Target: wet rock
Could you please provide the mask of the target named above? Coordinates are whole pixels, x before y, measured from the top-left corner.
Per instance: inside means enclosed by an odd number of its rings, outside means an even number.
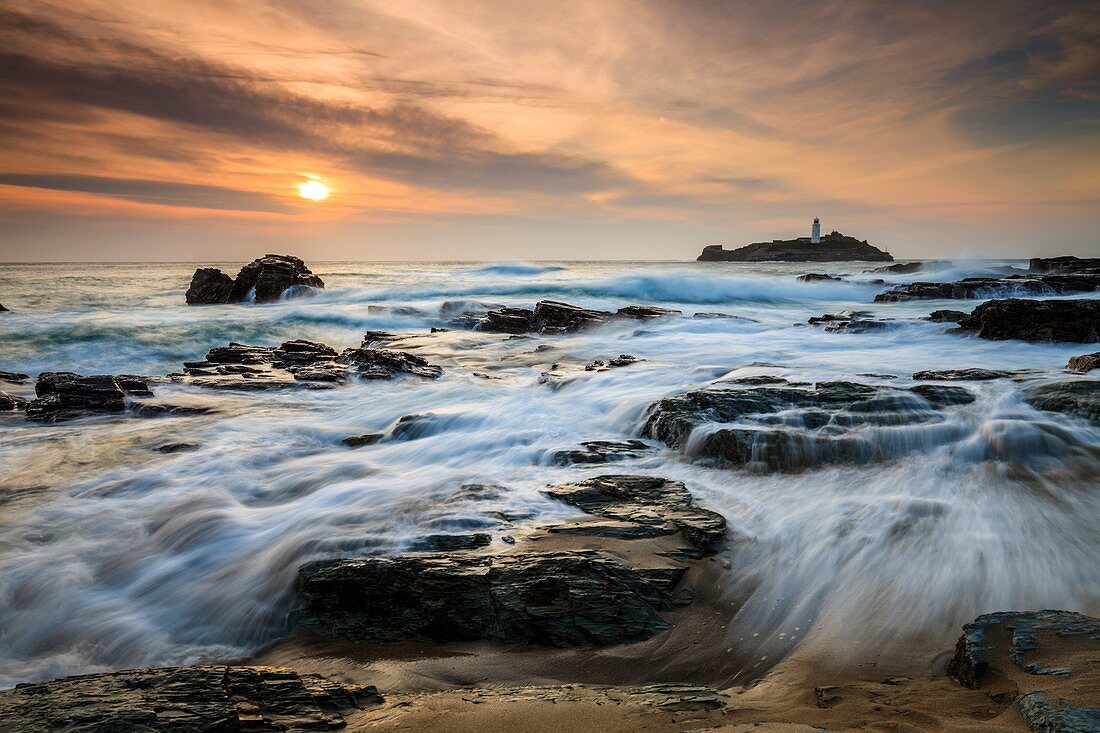
[[[461,535],[441,534],[432,534],[421,538],[414,542],[408,549],[413,552],[448,552],[477,549],[488,546],[491,542],[491,536],[486,533],[473,533]]]
[[[826,331],[836,333],[863,333],[891,328],[896,326],[895,322],[870,318],[871,314],[866,311],[842,311],[836,314],[826,314],[809,318],[807,322],[811,325],[821,326]]]
[[[252,302],[261,303],[278,301],[284,295],[300,294],[314,288],[324,288],[324,283],[318,276],[314,275],[301,259],[287,255],[268,254],[244,266],[239,272],[233,284],[229,297],[230,302],[244,302],[252,295]]]
[[[38,421],[58,421],[94,414],[118,413],[126,410],[126,395],[114,376],[108,375],[84,376],[69,372],[43,372],[39,376],[35,386],[36,399],[26,404],[27,419]]]
[[[754,323],[759,322],[754,319],[718,312],[696,312],[692,317],[696,319],[728,319]]]
[[[401,374],[409,374],[429,379],[439,378],[443,372],[442,368],[431,364],[423,358],[410,353],[394,350],[370,348],[348,349],[338,357],[338,362],[354,366],[361,379],[389,379]]]
[[[620,308],[616,311],[615,316],[621,318],[627,318],[641,320],[664,318],[682,315],[682,311],[658,307],[634,305]]]
[[[216,347],[210,350],[206,357],[206,362],[213,364],[260,364],[274,362],[275,347],[259,346],[231,342],[228,347]]]
[[[305,605],[300,618],[302,628],[359,641],[386,641],[404,639],[426,639],[439,642],[485,639],[508,643],[526,643],[561,647],[614,644],[648,638],[668,627],[657,611],[673,607],[670,598],[660,587],[616,561],[592,551],[572,551],[483,556],[469,553],[331,560],[310,563],[300,570],[298,588]]]
[[[187,452],[199,449],[201,447],[198,443],[182,442],[176,442],[159,445],[152,450],[160,453],[171,454],[182,452]]]
[[[370,330],[365,333],[361,344],[360,348],[371,348],[383,343],[396,340],[400,337],[398,335],[390,332],[378,330]]]
[[[373,445],[380,441],[383,437],[383,433],[369,433],[357,436],[352,436],[342,439],[341,443],[350,448],[356,448]]]
[[[645,360],[629,354],[621,354],[616,358],[610,359],[606,361],[600,360],[595,360],[591,362],[584,367],[585,371],[603,371],[609,368],[616,368],[626,366],[640,362]]]
[[[912,378],[916,380],[964,381],[984,381],[1011,377],[1027,373],[1028,370],[998,370],[979,368],[964,368],[966,369],[942,370],[926,370],[913,373]]]
[[[963,311],[953,310],[937,310],[930,313],[927,319],[933,322],[940,323],[956,323],[970,314]]]
[[[3,381],[15,384],[25,384],[31,377],[27,374],[18,372],[0,371],[0,381]]]
[[[537,330],[534,311],[529,309],[504,307],[497,310],[488,312],[485,317],[478,325],[481,330],[500,333],[521,334],[527,333]]]
[[[389,315],[403,317],[426,317],[428,313],[420,309],[409,306],[390,306],[368,305],[368,315]]]
[[[612,318],[613,314],[609,312],[583,308],[565,303],[554,301],[541,301],[535,305],[534,313],[535,323],[539,333],[573,333],[604,324]]]
[[[0,312],[9,312],[9,309],[5,307],[4,307],[2,303],[0,303]]]
[[[333,360],[337,355],[336,350],[324,344],[305,340],[293,340],[285,342],[278,348],[271,352],[273,360],[287,366],[310,365]]]
[[[929,270],[942,269],[951,265],[951,262],[935,261],[923,262],[899,263],[863,271],[867,273],[902,274],[912,274]]]
[[[1081,355],[1070,358],[1066,368],[1070,371],[1081,373],[1089,372],[1094,369],[1100,368],[1100,352],[1093,352],[1095,353]]]
[[[2,730],[50,733],[57,731],[116,731],[128,733],[198,733],[202,731],[312,731],[337,730],[346,726],[343,714],[383,703],[375,687],[342,684],[314,675],[300,675],[285,668],[211,665],[205,666],[153,668],[63,678],[46,682],[20,685],[0,694],[0,726]]]
[[[802,282],[815,282],[824,281],[843,282],[842,278],[822,273],[808,273],[797,277],[797,281]]]
[[[990,301],[980,305],[968,316],[957,323],[961,329],[975,332],[980,337],[993,340],[1016,339],[1037,342],[1066,342],[1089,343],[1100,341],[1100,299],[1066,300],[1033,300],[1007,299]]]
[[[7,412],[22,409],[26,406],[27,400],[20,397],[11,395],[4,392],[0,392],[0,412]]]
[[[1100,379],[1081,379],[1053,382],[1033,387],[1025,393],[1025,400],[1036,409],[1057,412],[1078,417],[1100,425]]]
[[[1049,258],[1032,258],[1029,263],[1029,271],[1038,273],[1096,271],[1100,271],[1100,258],[1079,258],[1075,256],[1062,256]]]
[[[660,534],[666,533],[666,528],[670,525],[681,531],[695,546],[710,552],[722,541],[726,527],[725,519],[719,514],[696,506],[684,483],[651,476],[623,475],[604,475],[579,482],[555,487],[545,490],[546,495],[577,507],[592,515],[614,520],[630,522]]]
[[[874,302],[898,302],[917,299],[978,299],[1000,297],[1043,296],[1092,292],[1100,289],[1100,272],[1094,274],[1090,273],[1039,275],[1013,275],[1001,278],[978,277],[943,283],[935,282],[915,282],[875,296]]]
[[[974,395],[968,390],[962,387],[928,384],[912,386],[908,391],[921,397],[934,407],[941,408],[972,403],[975,399]]]
[[[629,459],[636,457],[651,449],[649,445],[639,440],[611,441],[583,441],[580,449],[562,450],[551,454],[551,461],[556,465],[589,464],[600,464]]]
[[[186,301],[189,305],[210,304],[224,304],[228,302],[233,286],[233,279],[217,268],[200,268],[195,271],[188,289],[185,295]]]

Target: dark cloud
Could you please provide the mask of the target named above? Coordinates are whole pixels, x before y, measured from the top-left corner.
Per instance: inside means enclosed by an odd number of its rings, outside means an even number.
[[[276,199],[264,193],[213,186],[178,183],[157,180],[112,178],[82,175],[26,174],[0,173],[0,185],[14,186],[89,193],[114,197],[136,202],[168,206],[277,213],[287,213],[293,211]]]

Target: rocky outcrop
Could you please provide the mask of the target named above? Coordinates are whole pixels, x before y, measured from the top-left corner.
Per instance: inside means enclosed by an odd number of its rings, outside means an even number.
[[[682,311],[679,310],[648,306],[634,305],[620,308],[616,311],[615,316],[619,318],[627,318],[639,320],[646,320],[678,316],[682,316]]]
[[[1079,373],[1085,373],[1095,369],[1100,368],[1100,352],[1071,357],[1067,365],[1067,370]]]
[[[470,554],[421,555],[334,560],[311,563],[300,570],[298,588],[305,605],[300,621],[303,628],[358,641],[386,641],[402,639],[424,639],[439,642],[485,639],[508,643],[529,643],[561,647],[614,644],[648,638],[668,627],[657,611],[673,607],[666,589],[618,562],[591,550],[489,556]]]
[[[1077,733],[1100,730],[1100,708],[1097,704],[1096,692],[1100,687],[1100,619],[1061,610],[986,613],[964,627],[953,657],[947,666],[947,674],[966,688],[984,690],[993,697],[1015,698],[1025,722],[1034,733]]]
[[[891,319],[875,319],[866,311],[842,311],[836,314],[826,314],[809,318],[807,322],[811,325],[820,326],[827,332],[840,333],[864,333],[895,328],[898,324]]]
[[[53,733],[57,731],[116,731],[130,733],[198,733],[206,731],[249,731],[288,732],[337,730],[347,726],[343,714],[381,704],[383,700],[374,687],[343,684],[315,675],[301,675],[284,668],[212,665],[145,669],[62,678],[47,682],[20,685],[0,694],[0,729],[7,731]]]
[[[26,403],[26,415],[29,420],[51,422],[91,415],[123,412],[127,407],[127,395],[148,396],[152,394],[143,378],[126,375],[121,376],[103,375],[84,376],[69,372],[45,372],[40,374],[35,386],[36,399]]]
[[[990,301],[980,305],[966,317],[957,321],[960,329],[976,332],[979,337],[993,340],[1016,339],[1038,342],[1065,342],[1088,343],[1100,341],[1100,300],[1033,300],[1007,299]]]
[[[580,448],[557,451],[551,454],[551,462],[557,465],[590,464],[603,464],[637,457],[650,449],[649,445],[643,441],[637,440],[613,441],[596,440],[582,442]]]
[[[400,374],[408,374],[429,379],[435,379],[441,376],[443,372],[442,368],[431,364],[423,358],[407,352],[394,350],[370,348],[348,349],[338,357],[337,362],[355,367],[360,379],[390,379]]]
[[[1054,382],[1033,387],[1025,393],[1025,400],[1036,409],[1061,413],[1085,419],[1100,425],[1100,379],[1080,379]]]
[[[0,392],[0,412],[8,412],[24,408],[28,401],[20,397],[8,394],[4,392]]]
[[[721,515],[695,505],[693,498],[682,482],[651,476],[625,475],[604,475],[575,483],[553,487],[543,492],[550,497],[577,507],[594,516],[632,523],[654,536],[680,531],[694,545],[704,551],[713,551],[722,540],[726,529],[726,521]]]
[[[955,310],[937,310],[930,313],[927,320],[938,323],[956,323],[969,315],[967,312]]]
[[[1092,292],[1100,290],[1100,272],[1090,273],[1035,275],[1017,275],[1001,278],[975,277],[952,282],[916,282],[876,295],[874,302],[898,302],[917,299],[978,299],[1004,297],[1046,296]]]
[[[449,321],[449,325],[483,331],[518,335],[530,333],[547,334],[564,334],[575,333],[608,323],[613,320],[649,320],[683,315],[681,311],[652,306],[630,305],[613,312],[589,309],[557,301],[539,301],[534,308],[500,307],[490,310],[483,315],[468,311]]]
[[[874,261],[893,262],[893,256],[867,243],[835,231],[821,237],[821,242],[816,244],[805,238],[754,243],[732,250],[725,250],[722,245],[705,246],[697,261],[727,261],[750,262],[777,261],[807,262],[850,261]]]
[[[1075,256],[1062,256],[1049,258],[1031,258],[1028,271],[1038,273],[1094,271],[1100,272],[1100,258],[1079,258]]]
[[[1012,377],[1028,373],[1028,370],[996,370],[980,368],[967,368],[951,370],[926,370],[913,373],[912,378],[916,380],[957,381],[985,381]]]
[[[815,282],[828,281],[843,282],[842,278],[822,273],[809,273],[796,277],[797,281],[802,282]]]
[[[663,399],[650,406],[642,434],[659,440],[694,457],[712,459],[729,466],[745,466],[758,470],[796,470],[823,464],[883,460],[909,448],[890,441],[872,441],[865,428],[916,424],[940,421],[939,409],[972,402],[975,398],[966,388],[928,384],[905,389],[848,382],[824,382],[812,385],[793,383],[779,377],[752,377],[743,383],[727,382],[718,386]]]
[[[268,254],[244,266],[234,280],[216,268],[199,268],[194,274],[186,296],[187,303],[192,305],[249,302],[262,303],[278,301],[282,298],[306,293],[315,288],[324,288],[324,283],[318,276],[314,275],[301,259],[287,255]]]

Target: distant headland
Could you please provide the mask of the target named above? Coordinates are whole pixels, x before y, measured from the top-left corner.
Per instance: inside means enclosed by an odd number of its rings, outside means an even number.
[[[871,245],[865,240],[860,240],[834,231],[824,236],[820,235],[820,222],[816,217],[813,222],[811,236],[792,239],[753,243],[733,250],[726,250],[720,244],[705,246],[697,261],[727,261],[750,262],[773,261],[802,262],[861,261],[889,262],[894,260],[890,254]]]

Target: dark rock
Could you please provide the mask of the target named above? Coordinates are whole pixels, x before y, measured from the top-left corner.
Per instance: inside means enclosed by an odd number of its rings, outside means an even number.
[[[843,282],[842,278],[826,274],[816,273],[809,273],[797,277],[797,281],[802,282],[832,281],[839,282]]]
[[[550,497],[577,507],[590,514],[609,519],[634,523],[662,534],[669,524],[682,532],[699,549],[711,551],[722,541],[726,527],[726,520],[717,513],[695,506],[693,498],[683,483],[657,477],[630,475],[604,475],[572,484],[556,486],[543,492]]]
[[[421,357],[405,352],[393,350],[368,348],[348,349],[338,357],[338,361],[355,367],[361,379],[389,379],[403,373],[430,379],[439,378],[443,372],[442,368],[431,364]]]
[[[169,443],[158,446],[153,449],[157,452],[168,454],[193,451],[201,447],[198,443],[177,442],[175,443]]]
[[[9,309],[5,307],[4,307],[2,303],[0,303],[0,312],[9,312]]]
[[[388,315],[406,317],[426,317],[428,313],[418,308],[407,306],[392,306],[368,305],[367,311],[369,315]]]
[[[206,361],[213,364],[257,364],[270,363],[275,360],[275,347],[249,345],[232,342],[228,347],[216,347],[210,350],[206,357]]]
[[[976,331],[979,337],[995,340],[1014,339],[1038,342],[1066,342],[1089,343],[1100,341],[1100,300],[1094,299],[1070,300],[1033,300],[1008,299],[990,301],[980,305],[968,316],[957,323],[962,330]]]
[[[1033,387],[1025,393],[1025,400],[1036,409],[1057,412],[1078,417],[1100,425],[1100,379],[1081,379],[1065,381],[1053,382]]]
[[[934,322],[941,323],[945,322],[952,323],[956,323],[960,320],[967,317],[969,314],[963,311],[951,310],[937,310],[929,313],[928,320]]]
[[[520,334],[527,333],[537,330],[534,311],[522,308],[503,307],[497,310],[488,312],[478,325],[480,330],[502,333]]]
[[[728,319],[754,323],[759,322],[754,319],[728,314],[716,312],[697,312],[691,317],[698,319]]]
[[[862,333],[893,328],[897,324],[889,320],[879,320],[870,317],[870,313],[866,311],[843,311],[837,314],[826,314],[809,318],[807,322],[811,325],[822,326],[825,331],[836,333]]]
[[[581,443],[582,448],[557,451],[551,455],[551,461],[557,465],[586,464],[600,464],[633,458],[651,449],[649,445],[639,440],[613,441],[586,441]]]
[[[1000,278],[990,278],[986,277],[968,278],[953,282],[915,282],[875,296],[875,302],[897,302],[918,299],[980,299],[998,297],[1043,296],[1100,291],[1100,272],[1063,275],[1016,275]]]
[[[398,335],[390,332],[378,330],[370,330],[365,333],[361,344],[360,348],[369,348],[381,343],[392,341],[398,339]]]
[[[972,403],[975,399],[974,395],[968,390],[961,387],[929,384],[912,386],[908,391],[919,396],[936,408],[941,408]]]
[[[967,368],[951,370],[926,370],[913,373],[912,378],[916,380],[964,381],[984,381],[1011,377],[1026,373],[1029,370],[996,370],[980,368]]]
[[[644,360],[629,354],[622,354],[618,357],[606,361],[600,360],[595,360],[585,366],[585,371],[602,371],[611,368],[616,368],[629,365],[640,362]]]
[[[705,247],[697,261],[732,261],[751,262],[774,261],[809,262],[849,261],[878,261],[893,262],[893,256],[865,242],[835,231],[821,237],[821,242],[816,244],[805,238],[754,243],[732,250],[725,250],[722,245],[710,245]]]
[[[342,439],[341,443],[350,448],[356,448],[373,445],[380,441],[383,437],[383,433],[369,433],[361,435],[349,437]]]
[[[210,731],[318,731],[342,729],[347,724],[341,714],[383,703],[375,687],[342,684],[314,675],[301,675],[281,667],[205,666],[156,668],[70,677],[39,683],[22,685],[0,693],[0,730],[30,733],[64,731],[138,733],[198,733]]]
[[[617,317],[644,320],[671,317],[674,316],[681,316],[682,312],[678,310],[647,306],[641,306],[635,305],[619,308],[614,315]]]
[[[541,301],[535,305],[534,316],[536,328],[541,333],[573,333],[604,324],[612,318],[613,314],[609,312],[582,308],[577,306],[555,301]]]
[[[1100,367],[1100,352],[1093,352],[1095,353],[1081,355],[1070,358],[1066,368],[1070,371],[1084,373]]]
[[[27,400],[17,396],[10,395],[0,391],[0,412],[14,411],[18,409],[22,409],[27,405]]]
[[[301,365],[312,365],[333,360],[337,355],[336,350],[324,344],[305,340],[291,340],[283,343],[279,348],[272,351],[272,356],[274,360],[290,366]]]
[[[950,266],[951,262],[935,261],[930,261],[926,262],[898,263],[864,271],[868,273],[907,274],[912,274],[928,270],[939,269]]]
[[[1032,258],[1029,263],[1029,271],[1039,273],[1093,271],[1100,271],[1100,258],[1079,258],[1075,256],[1062,256],[1049,258]]]
[[[35,388],[37,398],[26,405],[27,419],[39,421],[54,421],[70,419],[86,415],[123,412],[126,408],[126,395],[114,376],[108,375],[84,376],[69,372],[45,372],[39,375]]]
[[[200,268],[195,271],[188,289],[185,295],[186,301],[189,305],[206,304],[224,304],[228,302],[233,286],[233,280],[219,269],[215,268]]]
[[[647,638],[668,628],[657,611],[672,608],[671,598],[657,585],[618,562],[592,551],[573,551],[485,556],[466,554],[328,560],[308,564],[300,570],[298,588],[305,605],[300,618],[303,628],[359,641],[384,641],[419,638],[440,642],[484,639],[510,643],[528,643],[561,647],[615,644]]]
[[[313,288],[324,288],[324,283],[318,276],[314,275],[301,259],[286,255],[268,254],[244,266],[237,275],[228,298],[229,302],[242,302],[247,300],[251,292],[253,295],[252,302],[261,303],[278,301],[286,291],[288,295],[305,292]]]
[[[434,534],[425,536],[414,542],[408,549],[413,552],[448,552],[477,549],[488,546],[491,542],[491,536],[486,533],[474,533],[462,535]]]
[[[3,381],[16,384],[22,384],[27,382],[31,378],[28,374],[17,372],[0,371],[0,381]]]

